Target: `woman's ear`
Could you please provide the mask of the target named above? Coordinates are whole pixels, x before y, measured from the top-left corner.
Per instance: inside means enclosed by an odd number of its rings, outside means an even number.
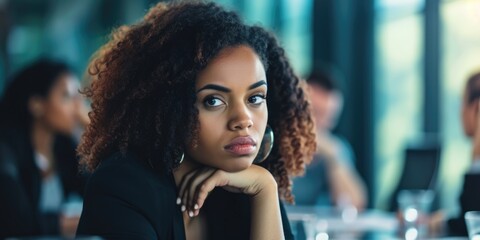
[[[28,102],[28,107],[30,112],[34,117],[35,118],[42,116],[44,112],[44,105],[43,101],[40,97],[34,96],[30,98]]]

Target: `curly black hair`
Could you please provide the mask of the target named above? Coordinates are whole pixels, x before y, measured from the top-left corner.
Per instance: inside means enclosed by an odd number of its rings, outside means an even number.
[[[186,143],[195,144],[199,129],[198,124],[198,111],[194,105],[196,101],[195,82],[200,71],[225,48],[243,45],[251,47],[259,56],[265,67],[269,91],[267,101],[269,118],[268,123],[274,131],[276,141],[269,157],[261,165],[270,171],[277,180],[281,196],[288,201],[292,201],[290,176],[302,174],[306,163],[310,161],[315,150],[315,132],[308,101],[303,88],[304,83],[295,75],[282,49],[274,36],[261,27],[245,25],[236,13],[228,11],[213,3],[189,2],[185,3],[160,3],[150,9],[141,22],[131,26],[122,26],[112,33],[111,40],[95,54],[90,64],[88,74],[92,81],[91,85],[83,91],[92,101],[91,122],[83,136],[78,152],[88,170],[94,170],[104,158],[115,151],[133,151],[142,156],[153,168],[173,170],[177,165]]]

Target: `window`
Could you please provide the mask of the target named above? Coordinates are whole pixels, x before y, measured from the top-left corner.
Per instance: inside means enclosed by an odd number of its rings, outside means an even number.
[[[313,2],[312,0],[271,0],[257,1],[253,0],[245,1],[219,0],[216,2],[225,7],[236,11],[241,15],[248,24],[258,24],[275,33],[285,50],[290,61],[296,73],[302,76],[306,75],[311,71],[312,49],[311,11]]]
[[[376,182],[374,188],[376,193],[374,205],[383,209],[387,208],[388,201],[401,173],[404,149],[408,141],[413,138],[421,132],[423,91],[422,75],[423,57],[423,16],[419,10],[422,5],[422,1],[411,1],[377,0],[376,5],[376,12],[374,44],[375,58],[374,67],[375,71],[374,90],[375,94],[374,115],[375,172]]]
[[[468,77],[476,71],[480,71],[480,31],[477,30],[480,25],[480,0],[452,0],[443,2],[440,9],[442,28],[442,45],[441,49],[442,59],[440,72],[442,88],[441,94],[442,98],[440,105],[441,109],[443,142],[442,163],[439,176],[441,180],[442,196],[442,206],[453,213],[458,203],[458,196],[463,180],[463,175],[470,164],[471,156],[471,147],[469,142],[463,133],[460,114],[461,108],[463,89]]]

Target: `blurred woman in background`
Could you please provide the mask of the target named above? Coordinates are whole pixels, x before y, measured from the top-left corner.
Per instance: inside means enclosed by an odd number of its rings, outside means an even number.
[[[73,235],[78,224],[78,216],[71,217],[60,214],[62,205],[69,196],[79,196],[83,194],[84,180],[78,173],[77,162],[75,151],[76,142],[70,137],[78,122],[87,124],[84,108],[78,94],[77,80],[70,68],[63,63],[42,59],[35,62],[19,72],[9,84],[0,103],[0,238],[12,236],[41,235],[55,235],[61,233],[65,235]]]

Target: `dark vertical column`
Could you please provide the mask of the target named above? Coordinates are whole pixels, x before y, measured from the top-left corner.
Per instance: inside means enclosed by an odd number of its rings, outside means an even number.
[[[374,140],[374,76],[373,72],[374,54],[374,50],[373,46],[374,40],[374,0],[365,0],[361,1],[351,0],[352,8],[352,39],[351,43],[352,49],[350,60],[351,72],[348,83],[349,89],[349,95],[346,103],[349,107],[346,112],[346,117],[351,139],[354,150],[357,156],[357,167],[361,175],[365,180],[368,187],[369,207],[372,207],[373,201],[375,181]]]
[[[5,1],[7,2],[0,4],[0,59],[1,57],[0,64],[1,64],[0,69],[0,97],[3,92],[3,90],[6,86],[7,76],[9,76],[11,69],[8,54],[7,44],[9,32],[11,28],[11,23],[10,19],[8,5],[9,7],[9,1]]]
[[[357,159],[356,166],[369,189],[369,199],[373,198],[374,174],[374,158],[373,145],[374,141],[373,114],[373,91],[374,87],[373,76],[373,58],[374,0],[347,0],[343,1],[329,0],[315,0],[313,10],[313,68],[321,68],[330,65],[336,66],[343,78],[342,90],[345,95],[345,108],[338,127],[336,131],[350,140]]]
[[[333,8],[334,1],[330,0],[313,0],[312,30],[313,36],[312,46],[313,52],[313,63],[312,65],[314,69],[322,67],[323,64],[333,61],[334,50],[333,43],[333,25],[334,17],[332,12]]]
[[[436,0],[425,0],[424,23],[424,40],[424,95],[423,107],[424,115],[423,131],[428,134],[437,134],[441,132],[440,127],[440,103],[441,97],[440,80],[440,46],[441,42],[440,35],[440,26],[439,7],[440,1]]]
[[[272,7],[273,11],[271,12],[272,18],[272,28],[275,33],[279,37],[283,36],[284,30],[284,21],[283,17],[286,15],[284,11],[284,1],[273,1],[272,3]]]

